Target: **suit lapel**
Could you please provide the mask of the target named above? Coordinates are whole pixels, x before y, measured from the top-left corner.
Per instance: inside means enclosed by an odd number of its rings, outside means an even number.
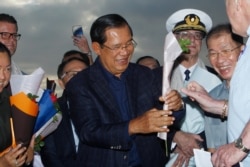
[[[115,99],[109,87],[107,80],[101,70],[102,70],[101,67],[100,63],[95,62],[97,63],[93,64],[91,69],[89,70],[93,70],[91,73],[90,80],[91,86],[93,89],[93,91],[99,96],[95,96],[101,99],[97,99],[101,101],[102,101],[107,108],[109,108],[109,111],[113,113],[116,117],[120,119],[121,117],[121,115],[119,111],[119,108]]]

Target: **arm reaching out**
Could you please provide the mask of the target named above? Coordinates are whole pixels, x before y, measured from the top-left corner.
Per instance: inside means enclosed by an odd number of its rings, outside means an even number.
[[[227,104],[225,100],[217,100],[213,99],[203,87],[196,82],[194,81],[193,81],[188,84],[187,88],[182,88],[181,91],[185,94],[191,98],[191,100],[196,101],[198,102],[202,109],[206,111],[211,113],[220,115],[224,114],[225,107],[227,107]]]

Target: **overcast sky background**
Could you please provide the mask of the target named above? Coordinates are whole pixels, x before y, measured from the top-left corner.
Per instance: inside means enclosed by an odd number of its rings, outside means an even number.
[[[18,49],[13,59],[26,73],[30,73],[40,66],[45,70],[46,74],[45,78],[55,79],[58,64],[59,64],[64,53],[69,50],[78,48],[74,46],[71,38],[72,34],[72,25],[83,25],[85,35],[90,41],[89,32],[91,25],[96,18],[102,15],[112,13],[117,13],[121,15],[128,21],[132,28],[134,33],[134,38],[138,44],[135,50],[134,56],[132,59],[133,62],[142,55],[151,55],[157,58],[162,62],[163,58],[163,49],[165,36],[167,33],[165,26],[166,20],[172,13],[180,9],[187,8],[194,8],[202,10],[209,14],[213,21],[214,25],[220,23],[224,23],[228,21],[223,0],[1,0],[0,9],[1,13],[7,13],[14,16],[18,22],[19,32],[22,36],[18,44]],[[206,50],[203,46],[202,56],[205,61]]]

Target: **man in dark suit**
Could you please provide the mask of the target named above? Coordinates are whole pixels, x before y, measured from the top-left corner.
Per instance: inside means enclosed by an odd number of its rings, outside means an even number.
[[[63,118],[60,124],[56,130],[51,134],[45,138],[45,145],[41,151],[41,156],[44,166],[49,167],[79,167],[79,162],[77,157],[78,151],[80,148],[78,136],[76,135],[74,126],[73,125],[70,116],[66,93],[64,91],[62,95],[58,100],[58,102]],[[58,70],[57,72],[59,85],[64,89],[66,84],[68,83],[70,79],[80,71],[87,68],[90,63],[87,55],[77,51],[68,51],[69,55],[66,60],[65,60],[58,66]]]
[[[80,166],[87,167],[150,167],[161,167],[165,166],[167,159],[163,140],[157,138],[156,132],[168,132],[168,128],[163,127],[173,125],[174,117],[170,114],[181,114],[183,110],[179,111],[182,107],[182,101],[179,94],[175,91],[171,91],[167,96],[160,98],[164,102],[168,104],[169,110],[160,110],[160,105],[159,100],[161,92],[155,81],[155,77],[152,71],[148,68],[130,62],[136,43],[133,38],[133,33],[131,28],[125,19],[119,15],[115,14],[110,14],[99,17],[93,24],[90,32],[93,50],[98,56],[93,65],[70,80],[66,87],[70,108],[71,116],[83,148],[79,154],[81,162]]]

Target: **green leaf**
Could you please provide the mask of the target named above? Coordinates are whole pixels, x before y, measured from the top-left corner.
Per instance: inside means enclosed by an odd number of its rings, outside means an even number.
[[[28,93],[27,95],[28,99],[29,97],[30,99],[35,101],[35,99],[39,97],[39,96],[31,94],[32,93]]]
[[[182,39],[178,39],[180,40],[178,41],[180,45],[180,46],[182,49],[184,53],[188,53],[189,51],[188,45],[192,44],[190,43],[192,42],[188,39],[186,39],[180,38]]]
[[[45,144],[45,142],[43,141],[41,136],[40,135],[36,137],[35,140],[34,150],[37,152],[40,152],[41,150],[41,146],[42,148]]]

